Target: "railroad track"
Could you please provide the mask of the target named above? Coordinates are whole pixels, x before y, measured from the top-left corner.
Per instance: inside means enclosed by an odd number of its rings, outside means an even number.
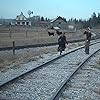
[[[54,94],[50,100],[100,100],[100,70],[99,72],[100,66],[100,48],[97,50],[81,63],[77,68],[77,69],[74,70],[69,77],[67,77],[65,81],[60,85],[58,89]],[[96,61],[97,58],[98,62]],[[97,64],[98,63],[98,66]]]
[[[88,58],[89,56],[84,53],[84,46],[83,46],[67,53],[52,60],[39,66],[36,68],[21,74],[17,76],[0,83],[0,98],[3,99],[8,99],[6,100],[13,99],[22,99],[41,100],[49,100],[53,95],[56,91],[57,89],[66,78],[67,77],[69,77],[72,72],[76,69],[77,69],[77,66],[84,60]],[[90,53],[94,53],[97,49],[99,46],[100,48],[100,44],[99,42],[92,45],[91,45],[90,49]]]

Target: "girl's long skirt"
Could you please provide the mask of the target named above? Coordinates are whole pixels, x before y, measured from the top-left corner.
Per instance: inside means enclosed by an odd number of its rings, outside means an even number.
[[[90,41],[85,41],[85,53],[88,54],[89,54],[89,47]]]

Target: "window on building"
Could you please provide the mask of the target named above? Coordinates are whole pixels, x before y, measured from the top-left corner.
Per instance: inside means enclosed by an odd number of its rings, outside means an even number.
[[[58,23],[61,24],[61,22]]]
[[[22,22],[22,25],[25,25],[25,22]]]
[[[20,25],[20,22],[17,22],[18,25]]]
[[[22,17],[22,20],[24,20],[24,17]]]
[[[26,22],[26,25],[29,25],[29,22]]]
[[[18,20],[20,20],[20,17],[18,17]]]

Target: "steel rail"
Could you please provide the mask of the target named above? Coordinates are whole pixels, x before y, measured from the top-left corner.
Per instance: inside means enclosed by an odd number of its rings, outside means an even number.
[[[71,75],[68,76],[65,80],[59,87],[52,97],[51,98],[50,100],[59,100],[59,96],[60,97],[62,92],[65,88],[67,84],[71,79],[73,76],[77,74],[78,70],[82,68],[85,63],[86,65],[86,62],[88,62],[90,58],[94,56],[96,53],[100,51],[100,49],[99,49],[92,54],[79,65],[77,69],[73,71]]]
[[[80,49],[84,48],[84,46],[83,46],[76,48],[73,50],[66,53],[62,55],[60,55],[57,57],[43,64],[38,66],[38,67],[32,69],[22,73],[17,76],[14,77],[10,79],[0,83],[0,88],[5,85],[12,81],[16,80],[16,79],[29,73],[35,71],[39,69],[47,66],[48,65],[49,65],[55,61],[67,55]],[[95,44],[100,43],[100,42],[98,42],[94,43],[90,44],[90,45],[94,45]]]

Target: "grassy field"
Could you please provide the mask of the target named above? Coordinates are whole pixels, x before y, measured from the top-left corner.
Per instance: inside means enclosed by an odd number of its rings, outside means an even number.
[[[58,35],[57,35],[55,31],[55,35],[53,36],[49,36],[48,34],[48,30],[47,28],[35,27],[31,28],[33,27],[29,28],[31,27],[28,28],[24,27],[13,27],[9,29],[9,27],[0,27],[0,47],[5,47],[12,46],[12,41],[15,41],[15,45],[17,46],[26,45],[34,44],[45,43],[52,43],[57,42],[58,38]],[[66,32],[66,34],[67,40],[78,39],[78,38],[82,38],[84,37],[82,32],[78,31],[75,33],[70,33]]]
[[[43,55],[46,54],[50,53],[51,54],[57,54],[58,53],[57,48],[59,46],[49,46],[51,47],[47,47],[43,48],[45,47],[36,48],[24,49],[20,50],[16,50],[16,52],[14,56],[12,52],[13,51],[0,51],[0,71],[3,72],[4,72],[12,68],[17,68],[21,67],[20,64],[24,64],[29,62],[32,61],[36,61],[41,58],[43,58]],[[67,50],[73,48],[74,48],[83,44],[84,43],[77,43],[79,44],[75,43],[73,43],[66,45],[67,47],[66,48]]]
[[[9,31],[9,27],[2,26],[4,27],[0,27],[0,47],[3,47],[12,46],[12,41],[15,41],[15,45],[17,46],[26,45],[34,44],[45,43],[52,43],[57,42],[59,36],[55,33],[55,35],[53,36],[49,36],[48,34],[48,30],[45,28],[37,27],[39,28],[35,27],[31,28],[21,27],[12,27]],[[16,53],[14,56],[11,49],[11,51],[0,51],[0,71],[4,71],[5,69],[9,69],[8,65],[11,65],[18,66],[22,63],[27,63],[27,62],[36,60],[40,58],[41,58],[42,55],[48,53],[57,53],[57,47],[52,47],[48,48],[40,48],[35,50],[35,47],[34,49],[30,48],[32,49],[25,49],[16,51]],[[67,32],[65,33],[67,40],[77,39],[82,38],[84,37],[83,32],[79,31],[75,32],[77,33],[69,33]],[[69,49],[70,49],[70,47],[76,46],[72,44],[70,44],[66,47]],[[27,30],[27,35],[26,33]],[[11,34],[11,38],[10,36]]]

